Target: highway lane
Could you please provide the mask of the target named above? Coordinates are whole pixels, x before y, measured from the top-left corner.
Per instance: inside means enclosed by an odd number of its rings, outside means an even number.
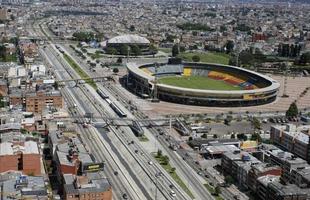
[[[135,183],[135,181],[128,178],[124,179],[121,175],[116,179],[111,181],[113,185],[117,186],[113,188],[113,189],[117,195],[118,196],[114,196],[116,200],[117,199],[121,198],[121,197],[124,192],[127,193],[129,197],[133,197],[130,199],[148,199],[148,196],[144,196],[140,197],[136,195],[133,194],[137,193],[135,192],[140,190],[139,187],[135,186],[134,189],[131,185]],[[112,169],[127,169],[124,167],[114,167],[116,166],[120,166],[120,164],[119,163],[112,162],[114,161],[110,159],[105,157],[105,155],[102,151],[102,149],[94,148],[94,140],[91,139],[93,138],[87,138],[88,136],[87,134],[84,138],[86,137],[89,145],[88,145],[91,150],[92,148],[92,152],[100,152],[102,154],[96,153],[98,155],[96,156],[98,160],[108,161],[106,162],[107,168],[107,170],[111,169],[108,173],[107,172],[108,177],[115,177],[114,172]],[[45,53],[47,59],[54,64],[54,65],[56,69],[55,74],[62,79],[65,78],[69,78],[68,74],[67,73],[60,73],[61,70],[63,72],[63,70],[60,63],[57,63],[57,58],[55,57],[51,54],[50,53],[48,57]],[[81,98],[75,98],[81,94],[76,94],[78,88],[71,88],[70,92],[74,94],[74,99],[77,100]],[[76,104],[81,105],[80,108],[84,108],[82,112],[85,113],[85,110],[89,111],[90,110],[84,109],[87,107],[82,103],[78,101],[75,101]],[[112,164],[113,163],[114,163],[114,166],[108,166]],[[69,88],[64,88],[65,91]],[[49,58],[53,58],[54,59],[49,59]],[[113,158],[114,156],[115,155],[111,156]],[[123,171],[125,170],[121,170],[119,171]],[[128,189],[132,188],[131,190]],[[117,156],[114,157],[117,158]]]

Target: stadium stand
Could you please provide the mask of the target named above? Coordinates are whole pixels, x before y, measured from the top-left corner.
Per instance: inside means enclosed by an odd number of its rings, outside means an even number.
[[[162,65],[157,68],[157,74],[179,74],[183,73],[183,66],[181,65]],[[153,66],[149,67],[148,66],[148,70],[152,73],[154,74],[155,72],[155,67]]]
[[[175,64],[173,65],[162,65],[157,68],[157,77],[163,77],[173,75],[194,76],[204,76],[217,80],[221,80],[226,82],[229,84],[239,86],[246,90],[256,89],[261,87],[257,84],[257,80],[248,76],[240,74],[233,74],[229,72],[225,72],[221,70],[210,70],[197,67],[190,67],[181,65],[177,65]],[[150,66],[146,68],[142,68],[144,72],[145,72],[150,75],[154,75],[155,73],[155,68],[154,66]]]
[[[184,68],[183,71],[183,75],[186,76],[191,76],[192,74],[192,68]]]

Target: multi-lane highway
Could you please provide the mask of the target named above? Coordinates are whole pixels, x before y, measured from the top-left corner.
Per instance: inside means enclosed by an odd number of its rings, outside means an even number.
[[[152,199],[156,198],[161,199],[190,199],[186,193],[179,187],[164,169],[156,163],[153,157],[146,152],[141,146],[130,130],[126,129],[117,131],[115,127],[110,127],[113,136],[116,136],[125,149],[120,152],[121,146],[114,146],[115,151],[119,153],[118,157],[122,157],[122,154],[127,151],[136,162],[129,164],[130,160],[127,156],[126,159],[122,158],[123,161],[127,162],[129,168],[124,171],[131,171],[139,169],[131,166],[135,164],[139,166],[142,170],[136,180],[133,178],[126,183],[135,183],[136,185],[141,184],[141,188],[145,188],[145,191],[140,191],[144,195],[143,199]],[[110,108],[101,101],[96,101],[101,98],[96,93],[90,86],[86,85],[78,88],[83,92],[85,97],[87,97],[90,104],[85,105],[85,110],[79,112],[91,112],[103,115],[114,115],[116,114],[112,111],[108,109]],[[42,54],[44,54],[49,63],[54,66],[57,65],[58,67],[54,72],[64,74],[69,71],[70,66],[63,60],[62,55],[60,55],[52,45],[47,45],[46,48],[41,49]],[[95,137],[91,138],[88,136],[84,136],[84,139],[90,144],[95,140],[98,141],[108,141],[108,139],[102,137],[105,133],[102,132]],[[80,109],[84,107],[80,105],[86,100],[83,100],[81,94],[74,94],[78,95],[71,98]],[[99,148],[97,141],[97,149],[95,145],[88,145],[91,147],[88,147],[94,151],[98,159],[104,159],[104,152],[101,156],[97,154],[103,150]],[[132,199],[139,199],[138,195],[133,191],[123,191],[128,192]],[[172,195],[170,185],[174,185],[174,190],[177,196]],[[78,78],[76,74],[72,77],[73,72],[71,69],[71,78]],[[141,181],[141,173],[144,173],[145,178]],[[113,175],[110,171],[109,176],[115,176],[115,170]],[[77,90],[77,88],[69,90],[70,92]],[[127,182],[122,179],[117,182]],[[68,77],[59,77],[62,78],[70,78]]]

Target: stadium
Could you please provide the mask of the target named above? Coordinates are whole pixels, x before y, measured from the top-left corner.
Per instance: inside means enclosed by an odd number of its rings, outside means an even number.
[[[147,98],[157,96],[160,100],[182,104],[205,106],[234,107],[249,106],[253,106],[265,104],[275,101],[280,87],[279,83],[267,76],[245,69],[233,66],[205,63],[196,63],[184,62],[180,64],[157,63],[139,65],[135,63],[127,63],[128,74],[127,79],[127,88],[141,97]]]

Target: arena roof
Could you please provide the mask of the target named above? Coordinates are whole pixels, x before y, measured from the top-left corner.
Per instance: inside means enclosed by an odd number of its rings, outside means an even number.
[[[149,40],[145,38],[138,35],[133,35],[127,34],[129,35],[125,35],[117,36],[108,40],[108,43],[113,44],[113,43],[116,44],[149,44],[150,42]]]

